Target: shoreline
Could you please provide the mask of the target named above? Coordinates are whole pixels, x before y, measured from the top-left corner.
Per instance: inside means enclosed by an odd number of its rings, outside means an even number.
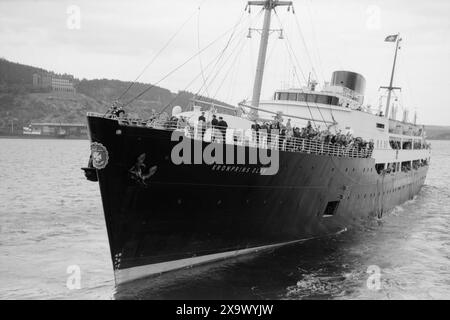
[[[0,135],[0,139],[21,139],[32,140],[36,139],[41,140],[89,140],[89,138],[87,137],[60,137],[52,136],[32,135]]]
[[[45,140],[49,139],[58,140],[89,140],[89,137],[58,137],[54,136],[36,135],[0,135],[0,139],[29,139],[31,140],[36,139]],[[428,141],[450,141],[450,138],[448,139],[431,138],[427,138]]]

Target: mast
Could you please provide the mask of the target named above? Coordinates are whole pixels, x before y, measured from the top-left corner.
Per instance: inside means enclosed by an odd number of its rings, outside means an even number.
[[[261,33],[261,38],[256,71],[253,89],[252,100],[252,107],[254,107],[251,112],[252,118],[257,118],[261,92],[267,50],[270,31],[271,15],[273,10],[278,6],[292,6],[292,1],[264,0],[266,1],[248,1],[248,6],[262,6],[265,11],[263,26]]]
[[[391,99],[392,91],[397,89],[401,90],[401,88],[399,87],[393,87],[393,83],[395,70],[397,57],[400,42],[402,39],[400,38],[400,34],[398,33],[395,40],[396,42],[396,46],[393,64],[390,81],[390,83],[388,87],[380,87],[388,90],[388,94],[387,99],[385,113],[385,117],[389,118],[390,104]]]

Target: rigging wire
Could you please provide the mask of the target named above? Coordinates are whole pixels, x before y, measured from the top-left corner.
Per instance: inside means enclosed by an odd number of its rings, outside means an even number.
[[[199,72],[186,86],[183,90],[179,91],[175,97],[159,112],[159,114],[163,113],[169,106],[173,104],[174,100],[175,102],[176,100],[183,91],[186,92],[187,89],[201,76],[201,72]],[[206,69],[207,69],[219,58],[220,54],[214,58],[206,65]]]
[[[226,101],[230,101],[234,93],[234,89],[236,84],[237,78],[240,68],[242,60],[242,53],[247,46],[248,42],[246,41],[245,40],[244,45],[241,49],[240,53],[238,54],[238,58],[236,66],[236,68],[234,68],[231,77],[231,84],[229,88],[227,96]]]
[[[201,48],[200,43],[200,7],[198,7],[198,11],[197,28],[197,49],[199,52]],[[199,55],[199,61],[201,72],[202,77],[204,84],[206,81],[204,73],[203,66],[202,62],[201,55]],[[206,89],[206,93],[209,98],[209,94],[207,88]]]
[[[315,120],[314,119],[311,109],[308,103],[305,98],[305,102],[309,112],[314,125],[316,128],[317,129],[318,127]],[[291,59],[291,63],[294,64],[289,48],[285,42],[286,49],[288,50],[286,50],[289,54],[289,58]],[[299,85],[301,88],[301,82],[299,77],[295,69],[294,68],[294,72],[296,76],[298,83],[299,81]]]
[[[323,69],[323,66],[320,51],[318,45],[316,34],[316,31],[313,16],[312,6],[312,2],[313,1],[309,0],[310,4],[307,3],[308,11],[311,23],[313,40],[314,43],[313,48],[313,53],[315,50],[318,60],[318,62],[319,70],[322,76],[324,82],[325,80]]]
[[[235,25],[233,31],[233,33],[227,43],[223,50],[213,59],[209,62],[205,69],[208,69],[215,61],[215,63],[212,69],[213,70],[215,69],[218,63],[223,56],[226,49],[229,46],[233,39],[232,40],[234,33],[235,35],[235,29],[241,24],[243,15],[242,15],[238,21]],[[201,72],[186,86],[184,90],[180,91],[179,92],[160,112],[161,113],[166,109],[176,100],[182,91],[186,91],[188,87],[189,87],[203,74],[203,70],[201,70]],[[205,81],[200,88],[195,94],[194,97],[198,96],[203,87],[206,83]],[[210,74],[211,75],[212,74],[212,70]]]
[[[217,59],[215,64],[210,72],[206,78],[206,80],[199,89],[196,94],[196,95],[201,94],[202,90],[207,87],[208,87],[208,81],[211,76],[216,69],[217,66],[219,71],[221,67],[218,67],[227,49],[235,39],[234,36],[236,34],[236,30],[241,23],[244,15],[244,13],[243,13],[235,25],[234,25],[232,33],[226,44],[222,50],[221,51]]]
[[[286,33],[285,35],[286,40],[285,45],[290,59],[292,64],[295,66],[294,58],[296,59],[295,60],[299,66],[300,71],[306,83],[306,78],[301,67],[301,66],[296,58],[294,50],[293,50],[288,37]],[[307,101],[305,100],[306,105],[311,116],[313,123],[317,130],[318,127],[315,120],[314,119],[311,109]],[[297,78],[298,83],[299,81],[299,85],[301,88],[301,82],[297,72],[296,73],[296,68],[294,68],[294,72]],[[283,25],[277,13],[275,12],[277,18],[281,27],[283,28]],[[326,124],[326,122],[321,113],[319,109],[319,112],[321,115],[324,123]]]
[[[249,41],[245,41],[247,37],[248,36],[242,36],[244,37],[240,40],[243,40],[243,44],[235,57],[232,62],[221,83],[217,89],[216,92],[216,96],[218,93],[218,91],[222,86],[228,76],[229,73],[232,73],[231,77],[232,81],[231,86],[229,87],[233,88],[229,91],[227,100],[229,100],[230,93],[233,89],[235,84],[235,80],[237,76],[237,71],[239,68],[241,61],[241,55],[248,42]],[[251,26],[253,19],[258,18],[262,14],[263,10],[261,9],[257,15],[253,17],[249,16],[250,18],[250,26]],[[238,60],[238,67],[234,68],[236,65],[236,60]],[[230,71],[233,70],[232,72]]]
[[[239,55],[237,67],[233,72],[232,79],[232,83],[227,97],[227,101],[231,100],[230,99],[233,94],[235,85],[236,85],[236,78],[242,61],[241,56],[241,54],[246,46],[248,42],[250,43],[250,51],[252,50],[251,43],[251,41],[247,41],[246,41],[241,49],[241,53],[237,54]],[[249,20],[248,18],[249,24],[249,30],[251,29],[253,21],[254,20],[258,18],[262,15],[263,9],[261,9],[256,16],[251,16],[249,13]],[[249,65],[251,66],[251,60]],[[250,57],[251,59],[251,54]]]
[[[222,51],[222,52],[216,64],[211,71],[207,78],[207,82],[209,80],[209,84],[208,83],[204,83],[202,87],[200,87],[200,88],[196,94],[196,95],[200,94],[204,86],[210,87],[213,82],[214,82],[221,70],[224,66],[231,56],[228,56],[223,63],[219,66],[223,57],[225,56],[225,52],[231,44],[236,38],[232,39],[236,33],[238,34],[242,31],[236,32],[237,28],[242,21],[243,16],[242,14],[240,21],[236,24],[236,28],[233,30],[233,34],[231,35],[229,40],[227,44]],[[232,50],[232,54],[233,53],[237,46]],[[239,40],[238,44],[239,44],[241,40]],[[210,79],[211,75],[212,77],[211,81]],[[261,10],[260,14],[263,11]],[[213,76],[213,72],[214,70],[214,74]],[[216,69],[217,66],[217,71]]]
[[[170,44],[183,29],[188,22],[192,19],[196,12],[195,10],[180,26],[164,45],[153,57],[150,61],[143,69],[135,79],[127,88],[116,100],[120,100],[133,86],[145,72],[156,60],[162,53]],[[203,3],[207,0],[203,0],[199,5],[199,9]]]
[[[287,46],[286,45],[288,53],[289,52],[292,62],[292,55],[296,61],[291,63],[293,63],[294,68],[295,67],[295,63],[296,62],[298,66],[299,67],[305,81],[306,83],[306,78],[302,70],[291,44],[289,40],[289,38],[287,34],[285,35]],[[315,101],[314,104],[318,111],[326,127],[329,128],[325,119],[317,103]],[[307,99],[305,99],[305,103],[307,107],[312,119],[314,119],[309,105]],[[275,13],[281,27],[283,28],[283,25],[280,18],[276,12]],[[295,68],[294,69],[294,73],[297,77],[300,86],[301,86],[301,82],[299,78]],[[317,127],[318,127],[314,120],[313,122],[317,129]],[[334,119],[334,116],[331,117]]]
[[[305,49],[306,54],[312,69],[312,71],[317,79],[319,79],[312,59],[308,48],[302,31],[299,23],[297,14],[294,13],[295,20],[298,32],[299,32],[302,43]]]
[[[225,36],[231,31],[235,29],[236,26],[233,26],[233,27],[227,30],[214,40],[209,43],[209,44],[199,51],[190,57],[181,64],[162,77],[161,79],[144,90],[139,94],[133,98],[128,101],[124,106],[124,107],[129,105],[129,104],[133,102],[160,83],[167,78],[180,69],[195,58],[200,54],[211,47],[212,46]]]
[[[299,63],[291,44],[291,43],[288,36],[286,32],[285,32],[284,36],[286,40],[286,42],[289,47],[288,49],[289,49],[292,51],[295,61],[299,67],[300,71],[305,82],[307,82],[307,79],[303,70],[301,67],[301,64]],[[279,25],[284,29],[283,23],[282,22],[276,11],[275,10],[275,15],[277,18],[279,22]]]
[[[228,69],[225,73],[225,75],[220,83],[216,89],[215,93],[213,97],[216,98],[220,89],[221,89],[224,83],[230,74],[233,69],[240,54],[245,46],[245,37],[243,37],[236,46],[235,49],[237,49],[236,54],[234,57],[234,59],[232,60]],[[234,50],[233,50],[232,54],[228,57],[230,58],[233,56]]]

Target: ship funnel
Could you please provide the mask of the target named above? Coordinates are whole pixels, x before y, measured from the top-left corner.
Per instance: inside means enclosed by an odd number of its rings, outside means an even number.
[[[360,102],[362,103],[365,91],[366,81],[364,77],[360,74],[354,72],[346,71],[336,71],[332,73],[331,86],[341,86],[349,89],[357,93],[360,97]]]

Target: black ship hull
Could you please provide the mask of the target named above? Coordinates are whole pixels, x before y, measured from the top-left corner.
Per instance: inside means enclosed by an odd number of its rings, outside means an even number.
[[[196,264],[337,233],[372,216],[379,216],[416,195],[424,183],[428,167],[424,166],[408,172],[380,175],[376,172],[374,158],[354,158],[296,152],[279,151],[279,169],[275,175],[262,175],[260,165],[198,164],[174,164],[171,158],[172,149],[178,143],[171,140],[171,131],[135,126],[124,126],[111,119],[89,116],[88,123],[92,143],[101,144],[107,154],[101,169],[97,170],[116,282],[122,283],[149,275]],[[143,173],[137,176],[133,169],[144,153]],[[196,141],[204,148],[208,143]]]

